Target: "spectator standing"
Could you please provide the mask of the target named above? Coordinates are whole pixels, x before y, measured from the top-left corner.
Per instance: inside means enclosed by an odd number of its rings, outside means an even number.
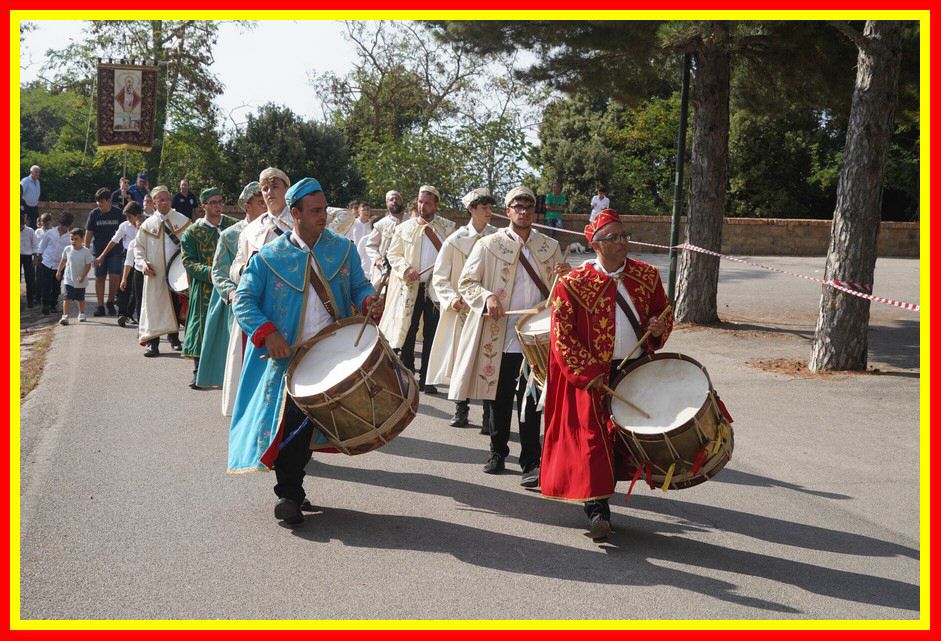
[[[143,201],[144,197],[149,191],[149,184],[145,173],[142,172],[137,175],[136,183],[129,188],[129,192],[134,201],[143,206]]]
[[[22,199],[24,200],[27,217],[27,224],[31,227],[35,229],[38,215],[38,204],[41,194],[41,186],[39,178],[42,169],[37,165],[33,165],[30,169],[29,175],[23,178],[20,183],[22,190]]]
[[[143,209],[142,218],[145,219],[151,215],[156,211],[156,207],[153,198],[150,193],[145,194],[143,201]]]
[[[126,257],[129,252],[133,251],[133,243],[136,237],[141,220],[141,207],[133,200],[122,210],[126,220],[119,225],[114,235],[101,253],[95,260],[95,268],[99,267],[107,258],[113,249],[119,248],[119,253]],[[130,319],[130,300],[133,290],[119,285],[119,291],[117,295],[118,311],[118,324],[123,328]],[[133,259],[129,262],[124,260],[123,267],[133,264]],[[122,281],[124,278],[124,273],[122,273]]]
[[[35,232],[32,227],[26,224],[28,220],[24,212],[21,216],[20,261],[20,263],[26,287],[26,298],[27,308],[31,308],[38,299],[35,282],[34,256],[38,255],[38,241]]]
[[[183,178],[179,183],[180,191],[173,196],[171,203],[171,208],[186,216],[192,220],[194,211],[199,203],[195,194],[190,191],[190,184],[187,178]]]
[[[604,210],[610,208],[610,201],[606,194],[605,188],[599,187],[596,195],[591,198],[591,208],[592,206],[589,221],[592,224],[599,213]]]
[[[53,227],[53,218],[51,213],[45,211],[38,219],[39,225],[36,229],[35,232],[37,244],[42,240],[43,235]],[[37,250],[37,256],[39,253]]]
[[[123,210],[126,205],[134,200],[129,191],[130,186],[129,181],[126,177],[121,177],[119,181],[119,189],[115,190],[111,195],[111,205],[119,210]]]
[[[546,212],[545,217],[546,225],[550,226],[556,229],[562,228],[562,215],[566,206],[566,196],[561,191],[561,185],[558,181],[554,181],[552,185],[552,192],[545,195],[545,202]],[[553,238],[556,238],[556,233],[554,230],[547,233]]]
[[[56,308],[60,291],[60,286],[56,276],[56,271],[64,250],[70,243],[70,234],[69,229],[74,219],[72,213],[64,212],[59,216],[59,224],[57,228],[47,230],[40,240],[39,249],[41,257],[37,272],[37,279],[42,299],[42,314],[52,313]]]
[[[63,303],[63,314],[60,320],[60,325],[68,325],[70,301],[77,301],[79,322],[85,322],[85,297],[87,277],[93,262],[93,257],[90,251],[84,246],[83,240],[84,228],[73,228],[70,233],[70,245],[64,248],[56,274],[56,281],[61,280],[65,285],[65,299]]]
[[[109,242],[115,235],[125,217],[111,205],[110,190],[101,187],[96,193],[97,208],[90,212],[85,235],[85,244],[90,246],[92,254],[97,258],[102,255]],[[97,317],[105,316],[105,276],[108,276],[108,291],[107,314],[111,316],[117,316],[115,302],[124,260],[123,249],[101,260],[95,260],[96,292],[97,306],[93,315]]]

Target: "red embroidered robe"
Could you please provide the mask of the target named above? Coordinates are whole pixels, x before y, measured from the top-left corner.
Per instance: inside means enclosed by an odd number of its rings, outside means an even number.
[[[595,378],[603,375],[606,385],[615,346],[616,282],[587,262],[560,279],[554,293],[550,335],[549,368],[545,409],[545,433],[540,475],[541,492],[547,497],[575,501],[584,501],[613,496],[616,479],[626,479],[633,472],[630,458],[604,411],[604,392],[586,390],[587,385]],[[660,315],[668,303],[657,269],[648,264],[629,258],[620,278],[637,311],[641,327],[646,329],[651,319]],[[672,330],[672,313],[665,332],[659,338],[649,337],[645,346],[648,352],[661,348]]]

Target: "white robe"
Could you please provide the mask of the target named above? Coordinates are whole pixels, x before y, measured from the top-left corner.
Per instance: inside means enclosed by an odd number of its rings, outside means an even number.
[[[277,226],[273,218],[277,218],[278,227],[283,230],[293,230],[294,222],[289,207],[285,207],[279,215],[274,217],[268,212],[257,218],[247,225],[240,235],[237,253],[230,269],[230,277],[233,282],[238,283],[243,269],[254,254],[258,252],[263,245],[278,236],[271,231]]]
[[[178,332],[180,328],[174,310],[167,278],[167,265],[172,254],[179,249],[179,245],[173,244],[166,235],[161,217],[156,214],[151,216],[141,224],[136,238],[135,251],[135,263],[149,263],[156,273],[153,277],[144,275],[143,294],[138,330],[140,343],[144,344],[157,337]],[[192,221],[187,217],[171,208],[167,221],[178,239]]]
[[[497,321],[483,315],[489,295],[495,295],[505,310],[509,310],[517,272],[522,245],[512,239],[502,230],[478,241],[470,254],[460,277],[458,291],[471,310],[463,326],[451,378],[448,398],[454,400],[473,399],[494,400],[505,341],[506,332],[515,330],[507,323],[516,323],[520,317],[504,317]],[[558,242],[535,230],[531,230],[526,246],[531,256],[531,262],[546,286],[550,287],[554,277],[554,268],[563,258]]]
[[[449,385],[463,325],[468,313],[466,307],[459,313],[452,308],[453,302],[461,297],[458,291],[460,276],[468,256],[476,243],[482,238],[496,232],[497,228],[487,224],[479,234],[467,225],[461,227],[446,239],[436,261],[431,284],[440,303],[440,316],[429,357],[429,365],[427,371],[427,383],[433,385]]]
[[[408,219],[396,227],[387,254],[391,269],[384,312],[378,327],[394,350],[401,348],[407,335],[421,280],[409,283],[405,281],[404,273],[410,268],[420,269],[422,250],[422,239],[425,238],[424,227],[429,226],[442,241],[453,233],[456,227],[455,223],[436,214],[432,221],[426,225],[420,224],[417,218]],[[429,287],[428,294],[433,301],[438,301],[433,289]],[[422,349],[430,349],[429,345]]]
[[[382,277],[381,267],[383,259],[386,255],[396,229],[404,220],[391,214],[387,214],[385,217],[375,223],[371,232],[367,237],[365,245],[365,252],[369,262],[369,269],[364,264],[364,271],[374,287],[378,288]]]

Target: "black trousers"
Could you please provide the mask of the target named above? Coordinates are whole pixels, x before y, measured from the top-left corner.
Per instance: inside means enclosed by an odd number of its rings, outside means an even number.
[[[133,295],[134,299],[133,306],[135,314],[134,315],[134,319],[138,322],[140,321],[141,309],[143,297],[143,293],[144,275],[135,269],[133,269],[130,275],[133,283]]]
[[[307,417],[299,409],[291,398],[286,396],[283,417],[285,428],[285,441],[282,441],[280,450],[274,465],[277,483],[274,487],[275,494],[280,498],[287,498],[300,503],[307,497],[302,485],[305,474],[305,467],[312,457],[311,442],[313,434],[313,425],[309,420],[298,430]]]
[[[55,310],[61,290],[60,282],[56,278],[56,270],[47,267],[41,263],[37,267],[37,278],[39,289],[38,295],[40,296],[43,309]]]
[[[524,393],[527,380],[519,375],[523,359],[523,354],[504,353],[502,358],[498,380],[495,400],[484,400],[483,404],[486,416],[489,420],[491,444],[491,453],[505,457],[509,455],[509,437],[513,406],[515,400],[519,423],[521,451],[519,459],[521,468],[526,471],[538,466],[541,460],[540,428],[542,413],[536,410],[536,401]]]
[[[412,311],[411,322],[400,352],[401,359],[406,368],[414,372],[415,348],[417,334],[419,323],[423,322],[422,336],[423,340],[422,355],[422,362],[419,374],[419,384],[422,388],[426,382],[427,367],[433,341],[439,318],[439,310],[426,294],[428,288],[425,283],[420,283],[414,307]]]
[[[179,318],[180,314],[180,308],[178,299],[175,295],[171,295],[171,299],[176,317]],[[179,332],[174,332],[167,334],[167,340],[172,344],[179,342]],[[148,342],[149,345],[156,348],[159,344],[160,337],[156,337]],[[143,276],[140,281],[143,283]]]
[[[127,286],[124,290],[118,290],[117,299],[118,314],[121,316],[131,316],[130,310],[134,300],[133,273],[129,275]]]
[[[35,280],[35,268],[33,262],[33,254],[27,254],[25,255],[21,254],[21,261],[20,259],[21,270],[24,276],[26,288],[26,299],[29,306],[38,301],[40,297],[37,293],[37,289]]]

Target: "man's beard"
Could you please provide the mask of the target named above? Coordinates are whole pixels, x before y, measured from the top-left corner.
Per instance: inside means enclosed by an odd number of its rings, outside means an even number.
[[[404,206],[400,204],[395,204],[388,207],[388,211],[394,215],[400,215],[404,210]]]

